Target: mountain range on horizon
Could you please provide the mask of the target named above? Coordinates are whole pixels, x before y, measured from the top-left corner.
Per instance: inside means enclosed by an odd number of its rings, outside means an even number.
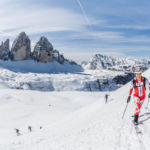
[[[121,58],[113,56],[106,55],[102,54],[95,54],[94,56],[90,58],[90,60],[86,62],[87,61],[82,62],[82,66],[86,69],[95,70],[99,70],[104,69],[120,71],[132,71],[132,68],[135,66],[142,66],[144,70],[148,69],[148,68],[150,65],[150,59],[148,59],[142,58],[144,59],[133,58],[127,57]]]

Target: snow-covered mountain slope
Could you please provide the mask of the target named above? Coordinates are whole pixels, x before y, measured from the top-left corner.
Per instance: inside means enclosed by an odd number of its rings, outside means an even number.
[[[19,72],[20,73],[31,73],[29,72],[34,73],[74,73],[83,71],[82,67],[79,65],[75,64],[71,64],[66,61],[66,62],[63,63],[65,64],[61,64],[55,61],[48,63],[42,63],[31,60],[17,61],[6,61],[0,60],[0,68],[2,68],[10,70],[17,73]]]
[[[3,150],[48,150],[119,150],[149,150],[150,144],[150,115],[149,110],[144,110],[147,103],[147,98],[143,106],[140,119],[143,123],[143,125],[139,125],[139,129],[141,130],[142,134],[137,135],[136,133],[130,117],[134,112],[133,98],[130,102],[126,113],[124,119],[121,118],[126,104],[130,84],[128,84],[114,92],[110,93],[109,103],[105,105],[104,98],[105,93],[99,92],[94,92],[90,93],[82,92],[44,92],[3,89],[0,90],[0,118],[2,118],[0,124],[0,149]],[[19,128],[22,135],[17,137],[13,128]],[[33,132],[29,133],[27,129],[28,124],[33,127]],[[150,79],[150,69],[144,73],[147,78]],[[40,125],[44,128],[40,130]]]
[[[83,66],[83,67],[87,69],[91,69],[93,70],[98,69],[96,70],[103,69],[107,69],[116,70],[129,71],[131,70],[133,66],[140,65],[141,65],[146,68],[150,65],[150,60],[148,59],[143,59],[127,58],[129,57],[125,58],[119,58],[111,56],[104,55],[100,54],[97,54],[93,56],[89,61],[90,62],[85,63],[84,61]]]
[[[100,71],[94,70],[95,71],[89,70],[82,72],[66,73],[63,72],[59,73],[53,73],[51,74],[47,73],[55,69],[53,68],[50,69],[51,64],[49,67],[47,64],[38,63],[40,64],[35,63],[32,61],[14,62],[6,65],[5,61],[0,61],[0,81],[1,81],[7,86],[14,89],[38,90],[43,91],[75,91],[73,90],[80,91],[111,91],[116,89],[124,84],[132,78],[133,77],[123,72],[114,72],[110,70],[102,70]],[[54,63],[54,65],[59,71],[61,66],[61,65],[56,63],[56,67]],[[32,72],[28,72],[29,70],[34,71]],[[124,78],[125,83],[121,81],[123,81]],[[72,67],[72,72],[73,72],[73,68]],[[39,72],[40,73],[35,73],[35,72]],[[58,64],[58,69],[57,67]]]

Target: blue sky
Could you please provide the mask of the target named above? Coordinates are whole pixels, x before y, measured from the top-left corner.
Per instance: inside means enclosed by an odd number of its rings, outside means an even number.
[[[7,39],[5,38],[10,38],[12,44],[13,41],[20,32],[25,31],[32,41],[32,47],[34,47],[35,43],[39,40],[40,36],[46,36],[53,45],[55,49],[57,49],[67,57],[77,61],[87,60],[93,55],[97,53],[103,53],[116,56],[126,56],[145,57],[149,57],[150,51],[150,1],[146,0],[77,0],[0,0],[0,41]]]

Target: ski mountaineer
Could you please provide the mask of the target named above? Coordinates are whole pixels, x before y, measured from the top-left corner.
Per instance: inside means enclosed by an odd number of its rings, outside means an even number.
[[[107,105],[109,95],[107,94],[105,94],[105,102]]]
[[[138,125],[138,120],[141,107],[146,97],[146,87],[149,87],[149,91],[150,91],[150,85],[148,79],[146,79],[146,78],[142,76],[142,69],[141,67],[137,67],[134,69],[135,77],[131,82],[131,87],[129,93],[128,100],[127,98],[127,103],[129,103],[131,98],[132,92],[135,94],[133,94],[134,102],[136,107],[134,115],[134,124],[137,125]],[[149,93],[148,98],[150,98],[150,93]]]
[[[18,136],[22,135],[20,134],[20,130],[19,129],[15,129],[17,136]]]

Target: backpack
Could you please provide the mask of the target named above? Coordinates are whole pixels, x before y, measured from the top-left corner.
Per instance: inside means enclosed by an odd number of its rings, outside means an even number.
[[[143,85],[146,91],[146,78],[144,77],[142,77],[144,85]],[[133,79],[133,87],[136,88],[136,79]]]

